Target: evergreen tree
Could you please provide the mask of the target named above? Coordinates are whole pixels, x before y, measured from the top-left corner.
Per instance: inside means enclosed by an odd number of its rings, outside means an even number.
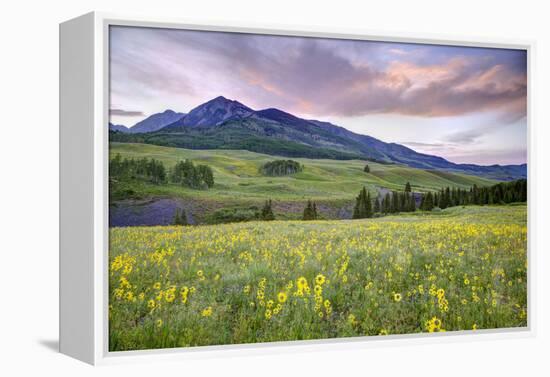
[[[206,165],[198,165],[197,168],[197,172],[199,177],[205,182],[209,189],[210,188],[214,186],[214,178],[212,169],[208,166]]]
[[[414,195],[411,193],[409,197],[409,204],[408,211],[410,212],[414,212],[416,209],[416,204]]]
[[[363,194],[363,189],[362,189],[359,194],[357,200],[357,218],[364,218],[365,216],[365,197]]]
[[[175,213],[173,220],[173,225],[179,225],[180,221],[181,221],[180,214],[180,209],[178,208],[176,208]]]
[[[373,212],[376,213],[380,213],[381,211],[381,205],[380,201],[377,196],[374,202],[374,207]]]
[[[188,225],[187,218],[186,214],[184,209],[182,209],[176,208],[175,214],[173,222],[174,225]]]
[[[275,217],[272,208],[272,203],[271,199],[270,199],[265,202],[264,206],[261,211],[260,216],[261,220],[267,221],[271,221],[275,219]]]
[[[399,211],[402,212],[406,212],[408,207],[407,199],[408,199],[407,193],[406,192],[404,193],[399,193]]]
[[[425,195],[424,202],[424,206],[423,210],[427,211],[431,211],[434,207],[433,202],[433,194],[430,192],[429,192]]]
[[[448,207],[448,204],[447,197],[445,189],[442,189],[439,195],[439,207],[442,209],[444,209]]]
[[[356,199],[356,202],[354,208],[352,217],[355,219],[364,218],[369,218],[373,216],[372,204],[370,194],[365,187],[363,187]]]
[[[384,203],[384,213],[387,214],[391,212],[391,196],[389,192],[387,192],[385,196]]]
[[[316,220],[317,218],[317,214],[316,207],[315,203],[310,200],[308,200],[308,202],[303,212],[303,220]]]
[[[370,173],[370,169],[369,165],[365,165],[364,170],[365,173]]]
[[[411,186],[409,182],[407,182],[405,186],[405,191],[406,193],[410,193],[411,191]]]
[[[399,200],[397,192],[393,191],[391,197],[391,208],[390,212],[393,213],[398,213],[399,211]]]
[[[366,191],[365,187],[363,187],[356,199],[356,203],[354,208],[353,217],[355,219],[365,218],[366,216]]]
[[[372,203],[371,199],[370,192],[366,192],[365,206],[365,217],[368,218],[372,218],[373,216]],[[366,191],[365,188],[363,189]]]

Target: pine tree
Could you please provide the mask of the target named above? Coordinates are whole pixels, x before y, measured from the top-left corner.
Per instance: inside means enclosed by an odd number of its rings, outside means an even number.
[[[397,192],[393,191],[391,197],[391,213],[398,213],[399,211],[399,200]]]
[[[317,203],[313,202],[313,213],[314,219],[315,221],[318,217],[317,208],[316,209],[316,204]]]
[[[381,205],[380,201],[377,196],[374,202],[374,213],[380,213],[381,211]]]
[[[370,192],[366,192],[365,204],[365,217],[368,218],[372,218],[373,216],[372,204],[370,194]],[[363,189],[366,191],[365,188]]]
[[[405,191],[406,193],[410,193],[411,191],[411,186],[409,182],[407,182],[405,186]]]
[[[363,187],[356,199],[356,203],[354,209],[353,218],[356,219],[364,218],[365,216],[365,210],[366,192],[365,187]]]
[[[187,218],[186,214],[184,209],[182,209],[176,208],[175,214],[173,222],[174,225],[188,225]]]
[[[409,204],[408,211],[410,212],[414,212],[416,210],[416,206],[415,199],[414,195],[411,193],[409,197]]]
[[[406,192],[404,193],[399,193],[399,210],[400,212],[404,212],[407,211],[407,194]]]
[[[439,195],[438,202],[440,208],[443,209],[447,208],[448,205],[447,198],[445,191],[445,189],[442,189]]]
[[[365,165],[364,170],[365,173],[370,173],[370,169],[369,165]]]
[[[356,202],[354,208],[352,217],[355,219],[364,218],[369,218],[373,216],[372,204],[370,194],[365,187],[363,187],[356,199]]]
[[[433,194],[430,192],[427,193],[426,196],[424,204],[424,210],[429,211],[430,211],[434,208],[433,201]]]
[[[303,212],[303,220],[316,220],[317,218],[316,206],[314,202],[313,204],[309,199],[308,202]]]
[[[387,214],[391,212],[391,197],[389,192],[387,192],[385,196],[384,203],[384,213]]]
[[[175,214],[173,220],[173,225],[179,225],[180,221],[180,209],[178,208],[176,208]]]
[[[364,218],[364,203],[363,190],[361,190],[356,200],[357,200],[356,205],[356,217],[354,218]]]
[[[262,220],[267,221],[271,221],[275,219],[275,217],[272,208],[272,203],[271,199],[265,201],[265,203],[260,214],[261,221]]]

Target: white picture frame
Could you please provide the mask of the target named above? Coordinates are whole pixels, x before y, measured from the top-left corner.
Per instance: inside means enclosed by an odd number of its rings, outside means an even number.
[[[528,268],[528,327],[519,328],[456,332],[436,334],[395,335],[384,337],[339,338],[339,339],[232,345],[138,351],[108,352],[108,130],[108,31],[110,25],[119,25],[299,36],[486,47],[523,49],[527,51],[528,75],[528,179],[533,178],[535,165],[531,161],[534,147],[532,87],[534,81],[533,56],[535,45],[533,41],[499,40],[479,38],[441,37],[434,35],[405,34],[339,29],[331,30],[302,26],[297,27],[283,26],[242,24],[226,22],[207,25],[184,20],[158,19],[92,12],[60,24],[60,352],[91,364],[99,364],[151,360],[214,357],[223,357],[245,353],[253,355],[272,353],[289,353],[299,351],[360,348],[396,345],[467,341],[474,339],[501,339],[534,336],[536,332],[534,292],[534,268]],[[528,207],[528,262],[531,267],[537,262],[533,234],[534,208]],[[537,200],[534,185],[529,184],[529,202]]]

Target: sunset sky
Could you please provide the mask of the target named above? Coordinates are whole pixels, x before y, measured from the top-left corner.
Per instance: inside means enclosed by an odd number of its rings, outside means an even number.
[[[208,100],[221,95],[238,101],[256,110],[274,107],[304,118],[329,121],[357,133],[366,134],[388,142],[402,143],[417,151],[437,155],[458,163],[495,164],[513,164],[526,162],[527,134],[526,107],[527,85],[526,51],[497,49],[292,37],[128,27],[111,27],[110,39],[111,109],[111,123],[130,126],[150,115],[168,109],[185,113]]]

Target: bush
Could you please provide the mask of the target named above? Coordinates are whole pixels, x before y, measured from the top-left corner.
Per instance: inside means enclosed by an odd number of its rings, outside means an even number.
[[[243,222],[259,220],[260,218],[260,213],[259,208],[255,206],[240,208],[222,208],[215,211],[206,219],[206,222],[210,224],[216,224],[238,222]]]

